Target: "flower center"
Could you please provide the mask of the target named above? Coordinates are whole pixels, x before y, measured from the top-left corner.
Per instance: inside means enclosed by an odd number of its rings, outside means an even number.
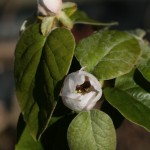
[[[82,93],[83,94],[87,92],[88,92],[88,91],[91,86],[90,82],[89,81],[85,81],[83,84],[79,85],[76,86],[76,89],[77,93]]]

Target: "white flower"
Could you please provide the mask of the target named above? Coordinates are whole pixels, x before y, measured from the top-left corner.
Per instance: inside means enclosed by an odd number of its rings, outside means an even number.
[[[51,13],[57,14],[61,11],[62,5],[62,0],[37,0],[38,4],[38,12],[41,13],[41,14],[46,16],[47,15]]]
[[[72,73],[67,76],[64,82],[61,92],[60,96],[61,95],[64,105],[65,105],[69,108],[75,111],[89,110],[93,108],[98,100],[101,98],[102,94],[102,90],[100,82],[91,74],[87,72],[86,72],[81,69],[81,70]]]

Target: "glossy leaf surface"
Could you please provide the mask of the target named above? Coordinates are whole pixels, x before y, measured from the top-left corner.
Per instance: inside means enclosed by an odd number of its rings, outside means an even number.
[[[138,42],[134,37],[127,33],[118,31],[111,31],[105,30],[96,33],[84,39],[78,44],[76,49],[75,54],[82,67],[86,67],[85,69],[90,72],[94,74],[97,78],[105,80],[112,79],[120,76],[127,73],[132,70],[132,69],[136,63],[139,57],[141,50],[139,46]]]
[[[47,37],[43,36],[40,32],[40,26],[38,23],[34,23],[27,28],[22,34],[16,48],[15,55],[15,69],[16,91],[17,95],[21,108],[22,113],[30,132],[34,139],[39,139],[41,135],[47,127],[54,109],[57,103],[57,99],[59,95],[60,86],[59,83],[64,77],[67,73],[69,69],[72,60],[75,44],[74,39],[70,31],[64,28],[58,28],[52,31]]]
[[[111,26],[119,24],[117,22],[107,23],[100,22],[90,18],[86,15],[87,14],[82,11],[78,10],[74,13],[72,13],[74,14],[70,16],[70,17],[74,24],[85,24],[89,25],[104,26]]]
[[[25,128],[22,134],[20,139],[19,140],[19,141],[16,145],[15,150],[28,150],[26,149],[31,150],[44,150],[41,143],[39,142],[35,142],[34,140],[31,136],[28,129],[26,128]]]
[[[142,51],[142,53],[139,61],[138,68],[139,70],[146,79],[150,82],[150,44],[147,42],[143,41],[139,41]]]
[[[121,112],[124,117],[133,122],[142,126],[148,130],[150,131],[150,116],[149,118],[150,110],[150,93],[144,90],[134,82],[133,77],[134,73],[132,70],[132,72],[128,74],[121,77],[117,78],[116,83],[116,87],[114,88],[106,88],[104,91],[105,98],[106,98],[108,102]]]

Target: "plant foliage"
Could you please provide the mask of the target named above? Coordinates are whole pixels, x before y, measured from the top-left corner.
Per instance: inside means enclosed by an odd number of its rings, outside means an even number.
[[[20,36],[20,38],[16,46],[14,72],[16,88],[16,92],[25,124],[25,127],[17,144],[16,145],[16,149],[34,149],[41,150],[45,149],[48,144],[50,149],[55,149],[64,139],[62,149],[81,150],[85,149],[88,150],[116,150],[116,140],[115,129],[111,118],[105,113],[99,110],[101,108],[81,112],[77,114],[69,110],[61,103],[60,92],[65,76],[77,66],[85,67],[86,71],[91,73],[97,77],[103,85],[103,100],[107,101],[123,115],[127,119],[145,128],[150,132],[150,120],[149,116],[150,112],[150,45],[143,37],[135,32],[112,30],[108,27],[117,23],[102,23],[89,18],[84,12],[77,10],[76,4],[68,3],[64,5],[62,16],[60,18],[40,16],[32,16],[33,20],[27,20],[27,24],[25,24]],[[70,29],[78,23],[105,27],[95,32],[77,43],[75,42],[75,38]],[[49,145],[49,139],[54,142]],[[48,133],[48,138],[43,142]],[[62,134],[63,136],[62,141],[60,138]],[[66,144],[66,140],[68,140],[68,144]],[[113,79],[114,84],[111,83]]]

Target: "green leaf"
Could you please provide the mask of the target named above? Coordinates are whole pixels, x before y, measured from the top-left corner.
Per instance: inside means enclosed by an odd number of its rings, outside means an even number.
[[[132,70],[132,69],[135,65],[140,54],[141,50],[139,46],[138,42],[134,37],[127,33],[119,31],[115,31],[103,30],[92,35],[87,38],[83,39],[77,46],[75,53],[76,56],[82,67],[86,67],[85,69],[90,72],[94,74],[97,78],[105,80],[112,79],[127,73]]]
[[[53,16],[49,16],[51,17],[44,17],[42,20],[41,27],[41,31],[44,36],[46,36],[50,33],[54,26],[54,23],[56,18]]]
[[[64,28],[58,28],[54,30],[50,33],[48,37],[44,37],[44,36],[40,34],[40,24],[34,23],[27,28],[22,34],[18,43],[16,47],[15,56],[15,70],[16,92],[24,119],[30,131],[30,132],[34,139],[39,139],[42,133],[44,132],[48,125],[54,110],[56,106],[61,86],[59,82],[61,81],[68,72],[72,60],[75,44],[73,36],[70,31]]]
[[[64,2],[62,6],[62,10],[69,16],[70,16],[77,10],[77,6],[76,3],[70,2]]]
[[[150,44],[149,43],[142,40],[140,41],[139,41],[142,51],[141,57],[140,57],[137,68],[138,68],[138,69],[146,79],[150,82]]]
[[[67,14],[63,11],[61,11],[58,16],[58,20],[63,24],[63,26],[67,27],[68,29],[72,29],[73,27],[73,22],[72,21]]]
[[[39,142],[35,142],[35,141],[31,136],[28,129],[26,128],[25,128],[20,138],[18,143],[17,144],[15,148],[15,150],[44,150],[41,143]]]
[[[126,31],[137,39],[140,40],[144,39],[143,38],[146,34],[146,32],[142,29],[136,28],[138,29],[132,30]]]
[[[117,22],[107,23],[103,23],[89,18],[86,14],[87,13],[82,12],[84,11],[77,10],[77,11],[70,16],[70,17],[74,24],[86,24],[90,25],[103,26],[111,26],[119,24]]]
[[[90,110],[92,111],[88,111],[79,113],[71,123],[68,129],[68,133],[67,137],[70,149],[71,150],[85,150],[83,149],[90,150],[115,150],[116,148],[116,139],[115,130],[112,121],[108,115],[98,110]]]
[[[144,127],[145,128],[150,131],[150,116],[149,118],[150,110],[150,93],[147,92],[140,87],[134,82],[133,77],[134,72],[132,70],[132,72],[126,75],[120,77],[116,79],[116,87],[114,88],[106,88],[104,91],[105,98],[106,98],[108,102],[121,112],[124,117],[133,122]]]

